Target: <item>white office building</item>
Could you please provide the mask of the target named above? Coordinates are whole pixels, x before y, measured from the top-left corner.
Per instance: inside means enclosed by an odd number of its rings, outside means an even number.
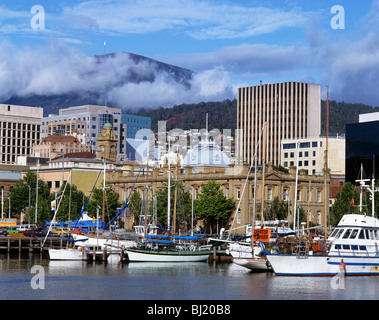
[[[122,108],[112,108],[104,106],[90,105],[84,105],[82,106],[77,106],[64,109],[60,109],[58,115],[50,115],[47,117],[42,118],[41,138],[51,135],[70,134],[73,130],[77,130],[81,134],[85,135],[85,143],[89,144],[93,153],[96,153],[97,149],[97,141],[100,134],[105,123],[110,123],[113,128],[113,133],[116,135],[118,143],[117,147],[118,153],[125,153],[126,144],[125,143],[126,128],[121,123]]]
[[[281,143],[281,165],[287,168],[294,166],[299,167],[297,168],[307,170],[309,174],[323,175],[325,161],[326,137],[314,137],[316,138],[296,139],[284,139]],[[328,138],[328,165],[332,175],[345,175],[345,136],[334,136]]]
[[[17,164],[17,158],[21,156],[27,156],[31,153],[31,149],[34,143],[39,142],[41,129],[41,120],[43,116],[43,108],[39,107],[34,107],[4,104],[0,104],[0,163],[5,164]]]

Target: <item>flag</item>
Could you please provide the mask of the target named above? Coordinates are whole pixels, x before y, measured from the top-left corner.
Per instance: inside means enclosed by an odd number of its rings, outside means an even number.
[[[351,200],[351,204],[354,208],[355,207],[354,202],[354,198],[352,198]]]

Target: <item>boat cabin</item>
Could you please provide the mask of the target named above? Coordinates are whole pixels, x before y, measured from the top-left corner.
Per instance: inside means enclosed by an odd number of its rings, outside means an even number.
[[[369,216],[356,214],[350,214],[344,216],[329,238],[331,244],[330,251],[330,255],[372,256],[376,256],[379,255],[379,223],[377,219]]]

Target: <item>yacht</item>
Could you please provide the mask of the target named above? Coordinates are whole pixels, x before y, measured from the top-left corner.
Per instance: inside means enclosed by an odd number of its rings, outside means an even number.
[[[377,218],[363,214],[346,214],[342,218],[328,239],[328,241],[310,242],[309,239],[293,245],[289,254],[281,251],[279,246],[277,246],[269,252],[265,252],[265,255],[276,275],[283,276],[334,276],[340,273],[340,265],[347,266],[344,271],[346,276],[379,275],[379,221]]]

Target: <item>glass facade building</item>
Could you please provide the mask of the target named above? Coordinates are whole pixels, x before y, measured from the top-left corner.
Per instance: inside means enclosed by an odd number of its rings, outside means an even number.
[[[355,180],[360,179],[360,169],[362,164],[364,173],[363,176],[364,179],[372,179],[373,173],[376,180],[379,176],[379,121],[373,121],[371,122],[358,123],[346,125],[346,180],[354,184],[355,186]]]

